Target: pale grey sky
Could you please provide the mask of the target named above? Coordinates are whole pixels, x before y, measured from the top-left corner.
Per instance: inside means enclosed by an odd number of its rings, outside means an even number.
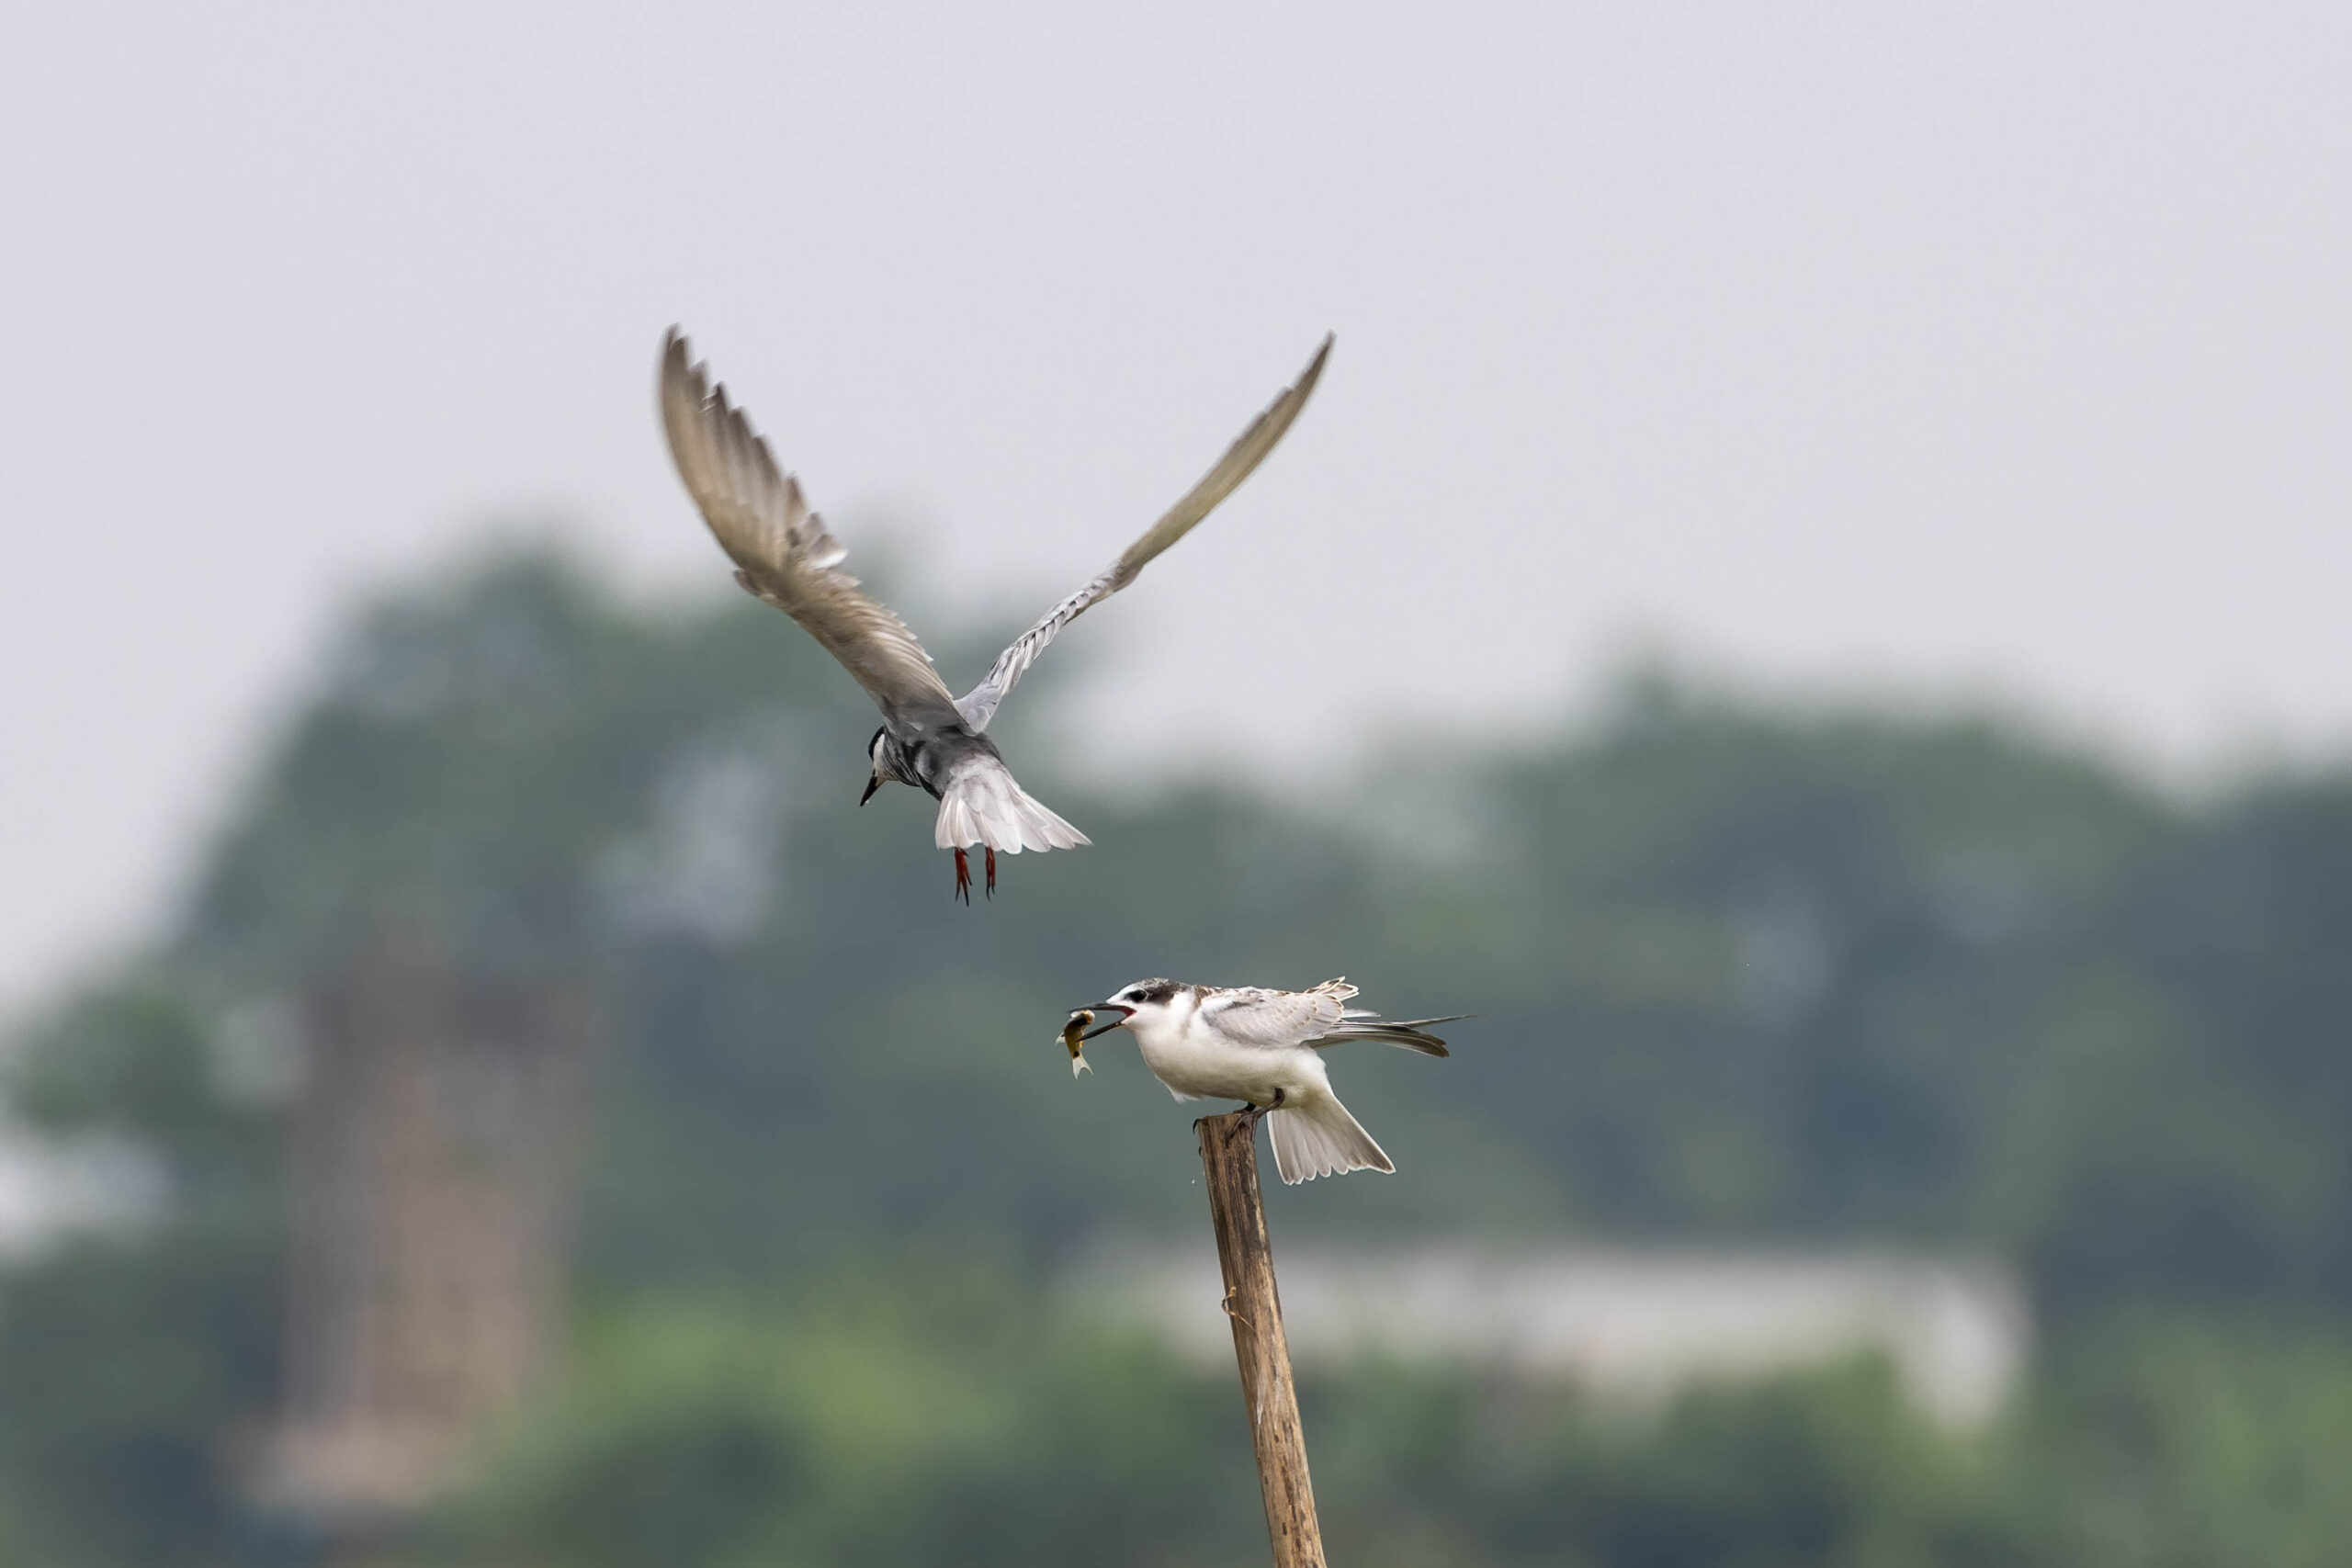
[[[2339,6],[1456,5],[582,6],[228,4],[22,7],[0,52],[0,503],[11,559],[0,581],[0,1000],[18,999],[150,920],[343,604],[380,575],[429,565],[500,516],[555,514],[644,581],[721,580],[654,435],[649,376],[662,327],[683,321],[858,550],[860,518],[912,519],[928,604],[1022,615],[1077,583],[1194,477],[1329,328],[1340,341],[1316,405],[1238,499],[1057,652],[1094,649],[1096,710],[1229,707],[1247,759],[1277,768],[1398,716],[1461,729],[1553,719],[1634,638],[1765,682],[2004,694],[2148,755],[2196,758],[2256,739],[2308,751],[2352,737],[2352,441],[2350,13]]]

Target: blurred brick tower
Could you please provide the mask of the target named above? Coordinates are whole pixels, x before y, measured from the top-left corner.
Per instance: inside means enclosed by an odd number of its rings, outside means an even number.
[[[309,1067],[294,1130],[293,1228],[284,1408],[260,1455],[256,1498],[268,1510],[332,1538],[394,1522],[435,1495],[482,1424],[513,1408],[548,1359],[558,1319],[571,1194],[591,1071],[594,1013],[584,987],[466,977],[424,944],[387,944],[308,998]]]

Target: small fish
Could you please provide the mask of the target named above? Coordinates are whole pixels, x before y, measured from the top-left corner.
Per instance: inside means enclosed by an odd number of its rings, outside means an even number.
[[[1071,1055],[1073,1078],[1083,1073],[1091,1073],[1091,1069],[1082,1055],[1084,1032],[1094,1021],[1095,1013],[1089,1010],[1077,1010],[1072,1012],[1061,1032],[1060,1038]]]

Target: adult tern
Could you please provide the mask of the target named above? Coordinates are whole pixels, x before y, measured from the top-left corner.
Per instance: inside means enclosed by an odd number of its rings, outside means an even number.
[[[961,698],[952,695],[907,623],[838,569],[846,549],[806,502],[796,477],[779,470],[765,442],[690,354],[686,339],[673,326],[663,341],[658,377],[659,403],[670,449],[682,479],[748,592],[786,612],[834,657],[881,708],[884,721],[868,743],[870,775],[860,806],[886,781],[918,786],[939,801],[934,843],[955,852],[957,895],[969,904],[968,845],[985,848],[987,891],[994,892],[997,854],[1087,845],[1087,836],[1024,793],[985,732],[1003,697],[1059,631],[1094,604],[1130,584],[1148,563],[1197,525],[1254,470],[1295,420],[1318,379],[1333,341],[1328,335],[1298,378],[1259,416],[1204,476],[1103,571],[1058,604],[1002,651],[983,679]]]

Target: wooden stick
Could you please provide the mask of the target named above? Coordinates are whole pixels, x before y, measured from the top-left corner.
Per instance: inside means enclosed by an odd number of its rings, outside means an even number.
[[[1275,1568],[1326,1568],[1263,1211],[1254,1153],[1254,1127],[1234,1111],[1196,1121],[1226,1293],[1223,1303],[1231,1324],[1245,1402],[1250,1416]]]

